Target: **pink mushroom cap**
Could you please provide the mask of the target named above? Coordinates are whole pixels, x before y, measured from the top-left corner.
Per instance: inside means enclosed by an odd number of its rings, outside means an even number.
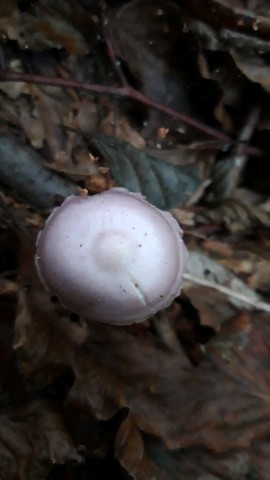
[[[59,301],[67,308],[86,319],[121,325],[142,321],[156,312],[169,306],[174,298],[179,295],[187,256],[179,225],[169,213],[160,210],[147,202],[141,194],[132,193],[122,188],[114,188],[100,194],[89,197],[72,196],[67,198],[61,206],[55,209],[48,219],[44,228],[39,234],[37,242],[36,264],[41,279],[49,291],[58,297]]]

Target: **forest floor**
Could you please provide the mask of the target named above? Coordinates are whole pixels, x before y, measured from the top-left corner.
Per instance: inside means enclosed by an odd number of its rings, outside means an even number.
[[[116,0],[105,3],[97,0],[0,0],[0,402],[0,480],[126,480],[269,480],[270,462],[270,55],[270,8],[268,0]],[[116,185],[141,193],[156,207],[170,211],[183,230],[189,256],[181,295],[164,311],[139,324],[122,327],[82,320],[64,308],[41,284],[34,263],[36,237],[51,211],[71,194],[98,194]]]

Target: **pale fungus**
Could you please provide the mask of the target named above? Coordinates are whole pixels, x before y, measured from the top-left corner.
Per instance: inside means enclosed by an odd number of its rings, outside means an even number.
[[[67,198],[61,206],[55,209],[48,219],[44,228],[38,236],[37,246],[36,263],[40,277],[47,288],[67,308],[86,319],[121,325],[125,325],[144,320],[158,311],[169,306],[173,299],[179,295],[186,261],[186,249],[183,243],[181,230],[178,224],[169,213],[160,210],[148,203],[142,195],[129,192],[122,188],[115,188],[94,196],[72,196]]]

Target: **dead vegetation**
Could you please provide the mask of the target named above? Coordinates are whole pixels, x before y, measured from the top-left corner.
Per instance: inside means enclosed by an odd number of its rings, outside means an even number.
[[[94,479],[179,480],[269,480],[270,442],[270,320],[270,196],[269,140],[270,118],[270,9],[267,0],[162,0],[145,2],[141,0],[103,2],[87,0],[36,0],[30,1],[2,0],[0,7],[0,297],[0,476],[1,480],[75,480]],[[40,284],[33,261],[36,235],[53,207],[81,188],[93,194],[120,185],[132,191],[140,191],[157,207],[171,211],[183,228],[190,255],[182,294],[167,310],[142,323],[127,328],[86,322],[63,308]]]

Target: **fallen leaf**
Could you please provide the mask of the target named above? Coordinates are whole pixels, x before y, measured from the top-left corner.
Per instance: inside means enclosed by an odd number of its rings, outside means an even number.
[[[81,462],[82,458],[77,452],[60,416],[47,402],[38,401],[29,404],[22,408],[8,414],[2,414],[0,417],[0,461],[1,477],[5,480],[10,480],[16,478],[23,480],[32,478],[37,479],[45,478],[54,464],[63,464],[69,462]]]
[[[178,166],[169,164],[149,153],[135,148],[126,142],[120,141],[114,137],[98,135],[91,135],[91,140],[108,164],[111,170],[111,174],[117,185],[124,187],[135,192],[140,192],[147,197],[148,200],[159,208],[166,209],[173,207],[177,204],[186,202],[198,189],[200,185],[199,174],[200,168],[196,165],[188,165]]]

